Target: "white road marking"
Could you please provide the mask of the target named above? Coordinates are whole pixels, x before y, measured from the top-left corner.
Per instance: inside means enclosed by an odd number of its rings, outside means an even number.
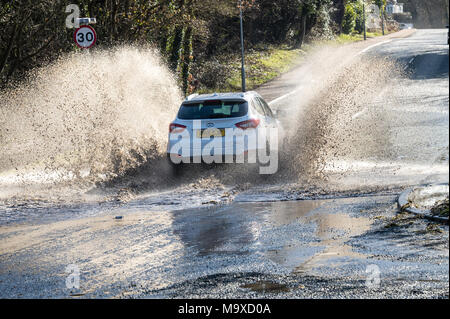
[[[301,87],[292,91],[273,100],[268,103],[270,105],[276,104],[278,102],[290,96],[296,94],[299,90],[300,92]],[[357,53],[356,56],[358,56],[377,46],[388,43],[392,41],[392,39],[390,39],[370,46]]]
[[[361,51],[357,54],[355,55],[358,56],[368,51],[373,48],[381,45],[384,44],[388,43],[392,41],[392,39],[384,41],[383,42],[377,43],[366,48]]]
[[[270,105],[275,104],[279,101],[284,99],[298,92],[299,90],[300,92],[301,87],[298,88],[291,92],[277,98],[267,103]]]

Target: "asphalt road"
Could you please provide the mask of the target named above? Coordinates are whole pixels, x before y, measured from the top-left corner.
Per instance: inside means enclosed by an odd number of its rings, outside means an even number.
[[[343,53],[346,58],[335,55],[343,65],[355,59],[387,58],[395,60],[405,73],[381,84],[374,94],[364,95],[364,102],[351,116],[355,127],[364,126],[382,116],[382,123],[352,142],[353,149],[371,144],[370,149],[334,157],[327,172],[328,180],[322,188],[303,188],[298,184],[287,186],[278,181],[272,185],[252,185],[235,189],[209,184],[190,184],[178,190],[139,195],[126,200],[98,202],[74,205],[49,203],[38,207],[25,203],[3,207],[0,228],[0,298],[86,298],[99,297],[144,298],[246,297],[253,298],[449,298],[449,250],[448,226],[432,224],[409,215],[397,214],[396,199],[403,187],[434,182],[448,182],[448,102],[448,47],[446,43],[446,30],[420,30],[407,37],[397,35],[347,46]],[[337,62],[320,59],[322,52],[318,58],[321,62],[300,67],[259,91],[269,100],[292,93],[272,104],[274,108],[294,107],[312,91],[311,83],[321,83],[330,78],[312,77],[311,72]],[[67,288],[67,281],[79,272],[80,287]],[[191,203],[183,209],[179,209],[183,201]],[[332,185],[342,186],[338,191]]]

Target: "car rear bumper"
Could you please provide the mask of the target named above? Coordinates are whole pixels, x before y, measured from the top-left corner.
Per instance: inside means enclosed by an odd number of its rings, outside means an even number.
[[[251,163],[256,163],[257,150],[247,151],[237,155],[235,154],[207,155],[200,156],[181,156],[178,154],[173,154],[167,153],[167,158],[169,162],[175,165],[180,164],[194,164],[198,163],[207,164],[214,164]]]

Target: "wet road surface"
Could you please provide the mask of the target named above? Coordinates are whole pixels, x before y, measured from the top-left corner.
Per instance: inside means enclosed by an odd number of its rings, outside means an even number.
[[[236,202],[229,206],[167,212],[115,212],[107,216],[70,220],[38,225],[20,225],[1,229],[1,284],[3,297],[67,297],[73,295],[82,295],[86,297],[251,297],[351,298],[368,297],[387,298],[448,297],[448,227],[436,226],[432,228],[425,222],[409,216],[396,217],[396,196],[365,197],[311,201],[248,203]],[[65,272],[68,265],[76,265],[80,271],[80,289],[66,289],[66,279],[70,272]],[[368,271],[374,267],[380,273],[380,286],[367,288]],[[123,213],[121,221],[113,218],[119,213]]]
[[[409,37],[393,39],[364,52],[364,56],[388,56],[399,61],[409,73],[408,77],[393,79],[361,109],[352,115],[355,121],[367,121],[376,109],[384,115],[387,139],[376,140],[384,152],[355,156],[337,157],[328,170],[329,179],[321,189],[302,189],[298,184],[249,186],[237,190],[227,186],[196,183],[177,190],[177,198],[170,189],[159,193],[145,194],[115,201],[95,201],[79,204],[39,203],[38,207],[14,203],[2,209],[0,229],[0,297],[5,298],[75,297],[162,298],[170,297],[331,298],[449,298],[448,226],[432,224],[409,215],[397,214],[396,199],[400,191],[407,186],[433,182],[448,182],[448,47],[446,43],[446,30],[419,30]],[[80,288],[67,288],[66,281],[75,268],[80,271]],[[372,143],[375,135],[362,136],[354,145]],[[343,191],[334,191],[333,185],[344,185]],[[189,202],[185,209],[177,209],[182,201]],[[356,47],[353,54],[364,48]]]

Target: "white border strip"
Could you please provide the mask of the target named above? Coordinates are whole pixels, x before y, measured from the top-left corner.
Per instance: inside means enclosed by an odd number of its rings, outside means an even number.
[[[293,95],[299,91],[300,91],[300,88],[299,88],[295,89],[295,90],[291,92],[281,96],[267,103],[270,105],[275,104],[280,101],[292,95]]]

